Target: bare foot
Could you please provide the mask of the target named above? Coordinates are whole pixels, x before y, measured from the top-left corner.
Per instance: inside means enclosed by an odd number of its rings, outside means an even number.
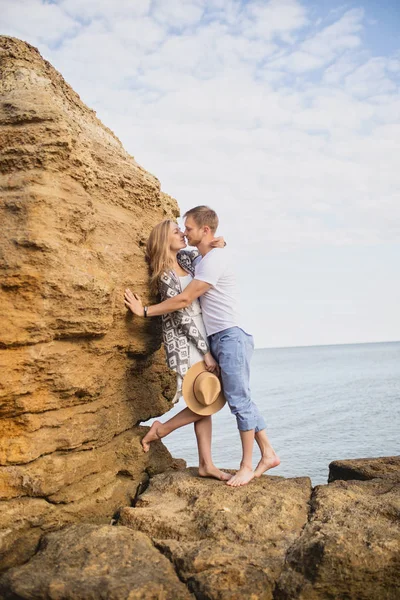
[[[160,436],[158,432],[158,428],[163,424],[159,421],[155,421],[151,426],[149,430],[142,439],[141,442],[144,452],[148,452],[150,448],[150,443],[153,441],[160,440],[162,436]]]
[[[199,476],[202,477],[210,477],[215,478],[222,481],[229,481],[232,477],[232,475],[228,473],[222,471],[213,465],[212,466],[206,467],[199,467],[198,472]]]
[[[277,466],[280,464],[280,460],[278,456],[274,453],[272,454],[263,456],[259,462],[254,472],[255,477],[259,477],[268,470]]]
[[[254,473],[251,468],[242,466],[232,478],[228,482],[227,480],[227,485],[234,487],[242,486],[248,484],[254,477]]]

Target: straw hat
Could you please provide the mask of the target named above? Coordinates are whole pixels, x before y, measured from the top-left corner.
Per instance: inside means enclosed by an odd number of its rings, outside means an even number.
[[[204,361],[200,361],[192,366],[187,372],[184,377],[182,387],[182,395],[188,407],[197,414],[206,416],[218,412],[224,405],[226,401],[221,388],[221,384],[219,378],[214,374],[206,370],[206,366]]]

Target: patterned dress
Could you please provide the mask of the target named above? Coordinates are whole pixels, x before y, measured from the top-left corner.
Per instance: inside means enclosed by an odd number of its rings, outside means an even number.
[[[173,401],[178,401],[181,394],[182,379],[191,365],[200,360],[209,350],[206,334],[201,314],[200,302],[196,299],[191,305],[183,309],[162,316],[162,332],[168,367],[177,373],[177,392]],[[198,251],[191,251],[181,250],[176,257],[180,266],[187,272],[189,277],[180,277],[173,271],[163,273],[159,281],[159,290],[162,301],[180,294],[194,276],[194,265],[200,258]]]

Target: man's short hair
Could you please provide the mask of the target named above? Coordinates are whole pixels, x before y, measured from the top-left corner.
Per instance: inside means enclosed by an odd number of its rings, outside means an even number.
[[[218,217],[215,211],[209,207],[204,205],[202,205],[191,209],[184,214],[182,218],[192,217],[198,227],[208,226],[213,233],[217,230],[219,222]]]

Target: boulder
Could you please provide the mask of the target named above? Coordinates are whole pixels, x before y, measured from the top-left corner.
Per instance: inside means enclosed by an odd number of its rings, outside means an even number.
[[[312,495],[310,518],[302,533],[288,551],[285,565],[275,592],[275,600],[324,600],[328,598],[355,600],[399,600],[400,593],[400,482],[394,482],[389,480],[377,479],[366,481],[336,481],[326,486],[317,486]]]
[[[368,480],[376,478],[395,479],[400,482],[400,456],[393,456],[391,457],[365,458],[357,459],[339,460],[331,462],[329,466],[329,477],[328,481],[331,482],[338,480]]]
[[[153,473],[172,465],[171,455],[160,445],[147,456],[141,451],[140,440],[145,430],[139,423],[169,410],[176,388],[174,374],[167,371],[161,340],[159,319],[138,320],[124,307],[123,294],[125,287],[131,287],[150,303],[156,300],[150,293],[148,272],[144,257],[144,244],[153,226],[164,218],[178,216],[177,203],[160,189],[160,182],[138,164],[112,132],[106,128],[52,66],[32,46],[14,38],[0,36],[0,131],[2,151],[0,157],[0,220],[3,234],[0,240],[0,506],[0,570],[27,559],[44,530],[82,520],[107,523],[120,505],[129,505],[148,470]]]
[[[34,598],[86,600],[96,600],[103,597],[112,600],[187,600],[193,597],[178,577],[169,560],[162,555],[154,546],[148,536],[124,527],[85,525],[81,524],[72,526],[63,530],[50,533],[43,538],[37,553],[27,564],[10,570],[0,578],[0,596],[6,600],[29,599]]]

